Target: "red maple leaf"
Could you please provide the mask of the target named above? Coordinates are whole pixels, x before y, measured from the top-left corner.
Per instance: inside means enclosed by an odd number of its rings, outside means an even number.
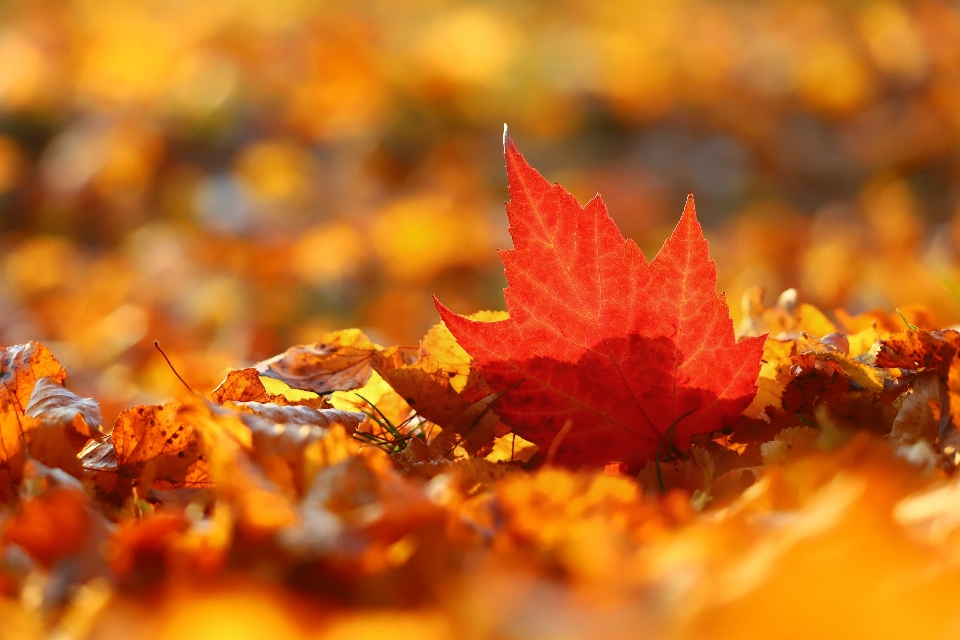
[[[696,216],[692,194],[688,197],[681,220],[653,262],[648,262],[634,241],[624,239],[598,196],[582,207],[561,185],[550,185],[523,157],[505,134],[505,152],[510,198],[506,207],[515,248],[500,252],[509,286],[504,290],[509,319],[490,323],[468,320],[435,301],[440,315],[460,344],[473,358],[483,378],[495,391],[508,391],[496,404],[497,414],[521,436],[547,451],[563,431],[553,450],[554,461],[571,467],[618,461],[634,467],[654,458],[666,432],[673,426],[676,445],[686,448],[692,434],[709,432],[732,423],[754,398],[765,336],[736,341],[725,295],[716,293],[716,268]]]

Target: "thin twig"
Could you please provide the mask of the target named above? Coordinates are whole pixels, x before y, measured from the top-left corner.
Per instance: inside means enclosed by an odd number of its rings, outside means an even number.
[[[169,358],[160,345],[159,341],[155,339],[154,344],[155,348],[157,349],[165,360],[171,370],[178,379],[186,388],[190,392],[195,395],[198,395],[181,376],[173,365]]]

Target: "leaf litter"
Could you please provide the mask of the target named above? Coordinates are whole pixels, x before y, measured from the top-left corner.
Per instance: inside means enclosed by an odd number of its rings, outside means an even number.
[[[830,317],[789,290],[768,308],[759,289],[746,292],[738,340],[690,196],[676,228],[652,262],[619,233],[599,197],[582,207],[566,190],[543,179],[505,138],[510,201],[506,206],[515,248],[501,253],[507,273],[506,311],[460,316],[436,302],[442,319],[415,348],[376,345],[357,329],[334,332],[247,369],[233,370],[211,394],[130,408],[105,427],[97,401],[69,392],[66,372],[47,347],[33,341],[0,352],[0,605],[5,637],[210,637],[216,622],[230,616],[282,638],[544,638],[945,637],[959,626],[951,595],[960,583],[960,476],[960,333],[944,329],[921,307]]]

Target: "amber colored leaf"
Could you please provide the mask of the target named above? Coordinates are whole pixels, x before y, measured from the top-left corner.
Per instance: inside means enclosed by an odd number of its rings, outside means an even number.
[[[443,427],[458,416],[469,404],[451,384],[450,378],[457,375],[457,371],[445,369],[441,362],[431,357],[425,357],[412,364],[403,364],[395,346],[378,353],[373,362],[375,369],[392,388],[414,409],[423,417]]]
[[[12,404],[0,405],[0,499],[7,500],[15,495],[16,488],[23,476],[23,468],[26,461],[26,452],[24,446],[22,419]]]
[[[66,372],[48,348],[37,342],[28,343],[0,349],[0,402],[11,402],[22,414],[30,400],[36,381],[45,377],[61,384],[66,378]]]
[[[231,405],[246,413],[239,416],[251,432],[252,455],[270,480],[299,494],[303,492],[318,469],[341,461],[358,450],[359,445],[351,436],[366,416],[362,414],[333,409],[317,410],[306,407],[286,407],[250,402]]]
[[[791,378],[781,394],[781,406],[787,415],[802,415],[813,420],[815,404],[831,398],[840,397],[850,392],[850,380],[838,363],[829,359],[818,358],[817,354],[809,352],[793,356],[793,365],[790,372]]]
[[[253,445],[249,427],[243,423],[239,414],[210,404],[190,397],[178,409],[178,420],[194,426],[209,452],[211,476],[215,479],[218,498],[236,508],[239,524],[259,532],[272,532],[290,526],[296,519],[294,507],[288,496],[280,492],[250,456]]]
[[[459,415],[472,402],[491,394],[493,390],[479,390],[475,372],[471,367],[472,358],[459,344],[446,326],[441,323],[431,328],[421,342],[417,356],[413,358],[409,349],[402,347],[391,347],[378,352],[372,360],[373,367],[402,397],[424,417],[442,426]],[[471,320],[486,322],[505,320],[509,317],[505,312],[483,311],[466,316]]]
[[[761,369],[758,380],[758,393],[743,414],[752,418],[757,416],[769,407],[779,407],[783,391],[791,379],[789,371],[793,364],[791,357],[794,351],[796,343],[792,340],[779,340],[768,336],[765,342]]]
[[[347,411],[363,412],[368,415],[375,412],[381,412],[395,424],[400,424],[412,416],[413,410],[403,397],[398,394],[379,374],[374,371],[366,385],[354,391],[342,391],[333,393],[329,397],[329,404],[335,408]],[[373,422],[368,420],[365,425],[371,426]]]
[[[549,183],[527,164],[508,137],[504,140],[511,201],[506,205],[515,249],[501,252],[509,287],[504,291],[509,319],[485,324],[458,315],[436,302],[442,318],[464,349],[473,356],[482,377],[496,391],[509,391],[497,402],[496,413],[523,438],[547,450],[569,419],[572,425],[556,449],[555,462],[573,466],[620,461],[635,466],[653,458],[664,434],[675,424],[677,444],[687,447],[692,434],[712,431],[734,422],[755,396],[764,337],[736,341],[725,297],[716,293],[716,272],[690,196],[678,226],[655,259],[649,263],[635,243],[624,239],[598,196],[582,208],[568,191]]]
[[[255,368],[262,375],[281,380],[292,388],[323,394],[339,390],[349,390],[361,387],[369,380],[371,373],[371,358],[378,349],[358,328],[327,333],[312,345],[300,345],[292,347],[285,352],[257,364]]]
[[[472,358],[459,344],[445,324],[440,323],[433,326],[421,341],[419,353],[420,360],[429,359],[435,362],[447,377],[452,388],[458,392],[465,392],[470,382]],[[493,322],[509,319],[507,312],[484,310],[466,316],[472,320],[482,322]],[[475,401],[480,398],[467,398]]]
[[[269,402],[282,405],[290,404],[288,400],[282,395],[269,394],[260,379],[260,372],[253,368],[245,368],[237,370],[230,371],[224,380],[210,395],[213,401],[221,405],[227,402]]]
[[[29,501],[13,519],[7,522],[3,530],[3,541],[21,546],[36,560],[46,567],[50,567],[60,559],[74,555],[82,549],[90,530],[90,515],[87,509],[87,500],[83,491],[71,489],[53,489]]]
[[[436,450],[448,455],[458,446],[471,456],[492,443],[495,436],[504,434],[509,429],[502,425],[491,410],[491,404],[502,395],[489,390],[485,393],[479,391],[475,371],[471,379],[471,358],[456,341],[445,325],[439,323],[430,330],[421,342],[417,362],[407,363],[409,356],[402,347],[390,347],[375,354],[372,363],[374,368],[393,389],[420,415],[444,430],[431,444]],[[471,320],[490,321],[506,319],[507,313],[484,311],[470,316]]]
[[[179,513],[159,513],[148,519],[123,522],[111,538],[110,568],[115,576],[123,583],[133,582],[137,576],[138,568],[145,578],[156,573],[157,558],[162,558],[168,562],[166,555],[173,555],[178,552],[183,553],[183,548],[177,548],[176,544],[189,527],[190,521]]]
[[[208,464],[199,438],[191,425],[183,423],[178,417],[179,403],[170,403],[163,405],[140,405],[127,410],[118,416],[109,441],[87,450],[82,459],[83,467],[89,471],[113,473],[128,483],[136,483],[161,489],[210,487],[212,483],[208,471]]]
[[[504,434],[498,433],[499,420],[492,410],[494,403],[502,397],[505,392],[498,392],[468,405],[462,412],[446,425],[441,433],[432,444],[434,449],[447,455],[453,453],[456,448],[460,448],[469,455],[473,455],[482,449],[493,443],[495,436]]]
[[[904,369],[937,369],[947,366],[960,345],[960,332],[949,330],[929,332],[921,330],[912,330],[894,335],[882,341],[876,356],[876,365],[883,367],[894,367]]]

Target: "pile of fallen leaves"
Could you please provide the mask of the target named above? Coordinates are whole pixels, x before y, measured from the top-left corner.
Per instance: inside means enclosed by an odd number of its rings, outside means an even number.
[[[769,308],[758,290],[747,293],[739,342],[690,198],[676,230],[652,262],[619,233],[599,198],[584,206],[529,167],[508,138],[505,147],[511,199],[507,207],[515,249],[504,252],[507,311],[458,316],[437,302],[442,319],[415,348],[375,345],[358,329],[334,332],[251,367],[233,371],[207,396],[189,389],[177,402],[128,408],[107,428],[97,403],[67,390],[67,373],[46,346],[32,342],[0,350],[0,615],[3,637],[112,638],[320,638],[949,637],[960,631],[951,593],[960,587],[960,332],[935,329],[933,318],[920,308],[829,317],[787,291]]]

